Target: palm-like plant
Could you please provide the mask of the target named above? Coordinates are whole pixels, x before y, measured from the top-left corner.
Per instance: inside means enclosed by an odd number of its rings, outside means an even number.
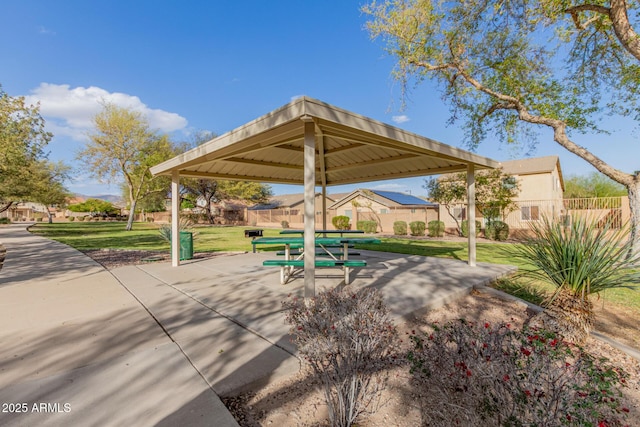
[[[515,248],[516,255],[533,264],[536,268],[524,274],[554,285],[556,290],[546,303],[546,309],[537,319],[544,326],[562,333],[567,339],[581,341],[585,339],[592,327],[594,315],[589,296],[609,289],[621,287],[632,287],[640,283],[640,256],[631,252],[631,246],[626,227],[614,229],[608,221],[602,224],[584,217],[573,217],[570,226],[544,217],[540,224],[533,224],[532,229],[534,236]]]
[[[192,236],[194,239],[197,233],[192,231],[193,223],[190,219],[184,217],[180,217],[178,227],[180,232],[184,231],[188,231],[193,233]],[[160,234],[166,241],[171,242],[171,224],[164,224],[157,230]]]

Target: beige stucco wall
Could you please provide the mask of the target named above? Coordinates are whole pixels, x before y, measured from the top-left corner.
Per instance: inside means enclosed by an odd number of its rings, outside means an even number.
[[[556,167],[553,172],[516,176],[516,178],[520,186],[520,191],[519,196],[515,199],[516,201],[529,200],[548,200],[563,199],[563,193],[560,182],[559,173]]]
[[[335,208],[336,215],[343,215],[348,216],[354,220],[359,220],[358,216],[361,213],[371,213],[372,211],[378,214],[389,211],[388,207],[384,205],[365,197],[359,196]],[[354,206],[354,201],[358,206]]]
[[[432,220],[438,219],[438,211],[434,208],[389,208],[379,204],[372,204],[372,207],[377,210],[374,216],[369,208],[360,208],[356,216],[354,207],[348,203],[338,209],[328,211],[327,220],[327,229],[333,229],[331,219],[338,215],[345,215],[345,211],[352,207],[351,226],[355,229],[357,220],[374,220],[380,223],[383,233],[391,233],[393,230],[393,223],[396,221],[404,221],[408,223],[415,221],[423,221],[427,223]],[[303,228],[303,222],[302,213],[296,210],[294,215],[291,210],[247,210],[248,225],[263,227],[279,227],[283,220],[288,221],[290,228]],[[316,218],[316,228],[321,228],[322,220],[320,212],[316,206],[317,213]],[[388,213],[380,213],[380,209],[387,209]]]
[[[298,213],[303,214],[304,212],[304,201],[301,201],[301,202],[297,204],[290,207],[290,210],[295,211],[292,213]],[[320,195],[316,195],[315,200],[315,208],[316,212],[321,212],[322,210],[322,196]],[[329,199],[327,199],[326,204],[327,209],[333,202]],[[286,210],[288,209],[286,208],[282,208]]]
[[[545,215],[549,217],[556,217],[565,213],[562,206],[563,196],[563,192],[560,180],[560,174],[557,167],[553,171],[544,173],[521,175],[515,175],[520,187],[520,191],[518,195],[514,200],[521,206],[534,206],[540,216]],[[528,228],[530,221],[524,220],[520,209],[511,212],[507,217],[506,221],[511,228]],[[456,224],[454,220],[449,214],[444,206],[441,206],[439,212],[440,218],[445,224],[445,228],[455,228]],[[484,224],[482,216],[480,212],[476,211],[476,218]],[[458,209],[464,205],[457,205]]]

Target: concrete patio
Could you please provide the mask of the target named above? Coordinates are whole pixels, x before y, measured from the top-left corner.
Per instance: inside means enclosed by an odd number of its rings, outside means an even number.
[[[218,397],[235,395],[250,388],[276,381],[298,371],[300,364],[289,338],[280,305],[290,294],[302,297],[304,282],[300,277],[285,285],[279,285],[279,269],[263,267],[261,262],[273,255],[264,253],[217,256],[209,259],[186,261],[178,269],[165,262],[123,267],[108,271],[80,253],[64,245],[31,235],[20,224],[0,228],[0,240],[7,248],[7,257],[0,273],[0,402],[28,402],[28,413],[0,413],[0,425],[220,425],[237,425]],[[352,288],[372,287],[381,290],[396,320],[441,304],[514,270],[510,266],[486,264],[470,267],[463,261],[361,251],[369,266],[355,271]],[[341,270],[323,269],[316,272],[317,290],[340,285]],[[32,404],[41,403],[69,404],[70,409],[44,413],[32,411]]]

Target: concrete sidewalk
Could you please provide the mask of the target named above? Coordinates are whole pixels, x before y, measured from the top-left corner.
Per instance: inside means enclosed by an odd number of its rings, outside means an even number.
[[[71,426],[176,425],[203,426],[207,425],[238,426],[218,397],[179,347],[136,299],[108,272],[89,258],[68,246],[32,235],[25,228],[25,223],[0,227],[0,242],[6,247],[7,255],[0,276],[0,403],[5,411],[0,412],[0,426]]]
[[[0,241],[7,246],[7,258],[0,276],[0,402],[71,404],[69,412],[42,414],[30,411],[26,414],[0,414],[0,425],[237,425],[217,396],[231,396],[290,375],[298,371],[300,365],[288,336],[281,303],[291,295],[303,296],[303,279],[296,279],[284,286],[279,284],[279,269],[262,267],[263,260],[273,257],[272,253],[222,255],[203,260],[186,261],[178,269],[165,262],[116,268],[109,272],[80,253],[63,245],[31,235],[22,226],[0,227]],[[352,288],[372,287],[381,290],[394,317],[399,320],[449,301],[514,270],[511,266],[484,264],[471,268],[463,261],[361,251],[369,266],[353,272]],[[341,270],[323,269],[316,272],[316,292],[341,284]]]

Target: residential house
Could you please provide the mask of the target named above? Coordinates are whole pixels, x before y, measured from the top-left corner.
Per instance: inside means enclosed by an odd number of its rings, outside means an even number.
[[[46,207],[40,203],[28,202],[18,202],[20,203],[15,203],[8,209],[0,214],[0,217],[4,217],[8,218],[12,221],[32,221],[38,218],[43,218],[48,216]]]
[[[272,196],[267,203],[259,204],[251,207],[247,209],[247,223],[254,226],[280,226],[285,225],[292,228],[303,228],[304,200],[304,193],[295,193],[276,196]],[[316,224],[322,224],[322,193],[316,193],[315,198],[316,220]],[[336,195],[326,196],[326,203],[327,209],[336,199]],[[344,194],[339,194],[340,197]]]
[[[563,202],[564,183],[560,163],[558,156],[547,156],[541,157],[514,160],[501,162],[502,169],[507,174],[515,177],[520,189],[518,196],[514,200],[517,205],[517,209],[511,212],[504,218],[511,230],[528,229],[531,222],[541,220],[543,216],[555,218],[565,214]],[[455,222],[444,206],[440,206],[440,219],[445,222],[447,230],[453,232],[456,226]],[[452,214],[460,221],[466,219],[466,207],[463,203],[453,207]],[[484,228],[485,219],[478,210],[475,215]]]
[[[380,232],[392,232],[394,221],[404,221],[408,223],[415,221],[427,222],[438,219],[438,205],[410,194],[398,192],[363,189],[359,189],[350,193],[333,203],[328,209],[335,215],[343,215],[351,218],[352,228],[361,220],[377,221]]]
[[[408,194],[396,192],[360,189],[349,193],[334,193],[326,196],[327,220],[326,228],[333,229],[331,219],[337,215],[344,215],[352,218],[352,225],[354,229],[358,220],[374,220],[379,223],[379,231],[392,232],[394,221],[423,221],[427,222],[438,218],[438,205]],[[292,228],[303,228],[303,217],[304,195],[300,193],[277,196],[273,196],[268,203],[257,205],[247,209],[248,224],[255,226],[278,227],[284,224]],[[317,228],[322,228],[322,194],[317,192],[315,202]]]

